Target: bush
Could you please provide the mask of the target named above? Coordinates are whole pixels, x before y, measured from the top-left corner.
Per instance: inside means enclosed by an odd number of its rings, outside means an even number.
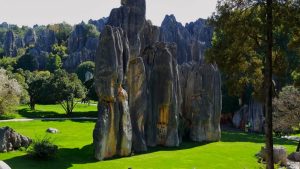
[[[46,160],[55,157],[57,152],[58,152],[58,146],[57,146],[53,144],[53,140],[50,137],[46,136],[44,138],[40,139],[33,140],[33,142],[31,146],[28,151],[30,155],[32,155],[34,158]]]

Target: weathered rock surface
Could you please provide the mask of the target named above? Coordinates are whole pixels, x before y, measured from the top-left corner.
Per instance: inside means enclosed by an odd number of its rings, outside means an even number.
[[[64,67],[68,69],[69,70],[75,70],[80,63],[87,61],[95,61],[96,50],[98,46],[99,41],[98,37],[93,37],[95,36],[90,35],[89,29],[84,22],[80,24],[76,25],[70,36],[68,40],[68,49],[69,55],[67,59],[64,63]]]
[[[88,23],[91,24],[95,25],[96,26],[98,31],[101,32],[102,32],[102,31],[104,28],[107,22],[108,18],[106,17],[104,17],[98,20],[89,20]]]
[[[178,68],[176,60],[176,44],[169,44],[160,42],[155,44],[155,45],[146,49],[145,50],[142,55],[144,62],[146,71],[147,83],[147,98],[148,102],[147,111],[148,109],[145,128],[147,144],[149,146],[163,145],[164,146],[179,146],[180,141],[178,133],[179,120],[179,116],[181,113],[181,96],[179,80]]]
[[[57,38],[56,40],[55,32],[52,30],[46,29],[44,29],[40,31],[38,35],[37,43],[36,44],[36,48],[40,51],[49,52],[47,53],[51,52],[52,47],[56,42],[57,44]]]
[[[16,56],[17,54],[17,50],[15,42],[16,38],[13,32],[10,30],[11,31],[7,31],[5,36],[4,47],[4,52],[6,56]]]
[[[11,169],[5,162],[1,161],[0,162],[0,169]]]
[[[7,152],[11,151],[16,150],[22,147],[27,147],[31,144],[32,140],[29,138],[21,135],[17,133],[12,129],[8,127],[3,127],[1,128],[0,129],[0,152]]]
[[[121,27],[127,35],[129,41],[130,53],[132,57],[138,57],[141,51],[141,42],[140,35],[143,29],[144,25],[145,21],[146,22],[145,18],[146,12],[146,4],[145,0],[121,0],[121,6],[120,8],[116,8],[111,11],[109,18],[107,22],[107,25],[109,25],[117,27]]]
[[[142,52],[146,47],[150,46],[153,46],[155,43],[159,41],[160,29],[159,27],[152,25],[152,24],[150,20],[147,20],[144,25],[143,29],[140,36],[141,42],[141,48]]]
[[[287,157],[288,157],[286,149],[284,147],[278,146],[276,147],[275,145],[273,154],[274,156],[274,163],[279,164],[279,163],[285,166],[287,166]],[[266,161],[266,154],[267,156],[266,148],[264,147],[262,147],[260,152],[256,155],[258,155],[258,157],[262,158],[262,160]]]
[[[264,123],[263,106],[262,104],[254,100],[249,101],[249,105],[245,105],[238,111],[234,114],[233,118],[233,122],[234,126],[238,128],[245,129],[246,125],[248,125],[250,124],[249,130],[256,132],[263,132],[264,130]]]
[[[146,143],[144,130],[146,114],[147,110],[147,101],[146,96],[147,98],[146,87],[146,77],[144,63],[141,57],[136,57],[138,58],[132,58],[129,63],[128,71],[127,76],[127,80],[129,99],[129,104],[132,124],[133,136],[132,141],[133,139],[133,150],[136,152],[142,152],[147,151],[147,147]]]
[[[220,137],[221,95],[221,80],[219,71],[214,65],[204,64],[203,55],[206,47],[210,45],[211,31],[205,24],[205,19],[183,26],[177,22],[174,16],[168,16],[160,28],[145,20],[146,6],[145,0],[121,0],[121,7],[112,10],[101,35],[96,57],[95,83],[99,101],[98,109],[99,115],[93,134],[96,159],[101,160],[117,155],[126,156],[131,153],[131,145],[134,152],[140,152],[147,151],[147,146],[179,146],[185,131],[189,131],[187,136],[194,141],[218,141]],[[179,69],[178,63],[183,64]],[[205,32],[209,35],[200,35]],[[97,25],[97,23],[91,21],[92,24]]]
[[[27,47],[31,45],[35,45],[36,41],[37,41],[37,37],[35,31],[33,29],[29,29],[26,33],[24,37],[24,42],[26,47],[27,45]]]
[[[184,134],[188,134],[191,140],[200,142],[203,141],[218,141],[221,136],[220,126],[221,108],[221,99],[222,95],[221,92],[221,76],[216,66],[212,65],[197,63],[186,63],[180,66],[180,77],[182,96],[183,100],[182,109],[183,122],[185,130],[189,132]]]
[[[300,152],[294,152],[292,153],[288,156],[288,159],[295,162],[300,162]]]
[[[99,103],[98,107],[99,115],[93,134],[95,151],[95,159],[101,160],[118,155],[123,156],[127,156],[131,154],[132,138],[132,131],[130,115],[129,113],[128,98],[127,92],[122,88],[127,70],[128,64],[129,50],[128,41],[126,36],[122,29],[106,26],[100,36],[100,43],[97,51],[96,64],[95,78],[96,90],[99,97]]]
[[[160,41],[167,42],[173,42],[177,44],[177,60],[178,64],[186,63],[192,61],[201,62],[204,58],[204,54],[205,50],[211,43],[212,34],[213,30],[206,25],[206,21],[201,19],[195,22],[191,22],[184,27],[181,23],[177,22],[174,15],[166,15],[166,16],[161,25],[160,32]]]

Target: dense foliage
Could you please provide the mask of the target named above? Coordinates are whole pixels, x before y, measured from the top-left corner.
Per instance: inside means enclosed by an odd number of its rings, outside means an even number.
[[[16,107],[19,103],[21,95],[22,89],[22,88],[17,81],[17,80],[10,78],[7,73],[4,69],[0,69],[0,115],[3,114],[10,113],[14,112],[14,111]]]
[[[265,53],[267,44],[266,31],[266,14],[265,1],[250,1],[228,0],[223,0],[218,2],[217,11],[208,21],[214,26],[215,30],[212,43],[212,48],[207,51],[207,61],[213,63],[217,63],[223,74],[223,78],[226,86],[230,94],[235,96],[242,97],[247,88],[253,88],[254,92],[259,96],[262,90]],[[300,21],[299,2],[293,1],[274,1],[273,11],[274,25],[273,31],[274,37],[273,64],[274,79],[279,89],[287,84],[292,82],[292,72],[296,70],[300,64],[299,54],[297,54],[291,44],[297,36],[294,32],[299,27]]]
[[[274,131],[279,134],[288,134],[292,133],[294,129],[298,129],[299,128],[300,120],[300,91],[294,87],[292,86],[286,86],[288,87],[284,87],[280,93],[278,98],[274,98],[273,102],[274,112],[273,114],[274,118]]]

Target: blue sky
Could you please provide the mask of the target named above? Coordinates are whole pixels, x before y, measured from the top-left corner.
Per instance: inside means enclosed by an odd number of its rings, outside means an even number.
[[[98,19],[109,15],[112,8],[120,7],[120,0],[0,0],[0,23],[6,21],[6,22],[21,25],[26,25],[31,26],[35,24],[50,24],[65,21],[71,24],[74,24],[91,19]],[[155,25],[160,25],[163,19],[166,14],[173,14],[176,16],[177,20],[183,23],[194,21],[198,18],[206,18],[211,15],[215,8],[217,0],[147,0],[147,19],[151,19]]]

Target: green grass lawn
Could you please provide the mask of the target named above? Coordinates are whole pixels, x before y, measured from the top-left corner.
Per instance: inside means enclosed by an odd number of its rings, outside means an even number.
[[[19,118],[57,118],[70,117],[66,115],[65,111],[60,104],[55,104],[57,105],[36,105],[35,110],[33,111],[27,106],[29,105],[22,105],[18,107],[16,117]],[[71,117],[93,117],[97,117],[97,106],[93,104],[91,105],[84,104],[78,103],[74,109],[72,114]]]
[[[237,132],[223,132],[221,142],[203,144],[190,142],[185,142],[178,148],[155,148],[150,150],[149,153],[137,155],[130,157],[115,159],[99,162],[93,160],[92,134],[94,123],[93,121],[58,121],[54,122],[34,121],[30,122],[14,122],[0,123],[0,126],[9,126],[13,128],[18,132],[32,138],[42,137],[46,134],[45,131],[48,127],[53,127],[59,129],[60,133],[52,135],[52,136],[59,147],[59,151],[57,157],[49,161],[41,161],[35,160],[25,154],[27,152],[21,151],[0,154],[0,160],[3,160],[7,163],[14,169],[64,169],[68,168],[77,169],[127,169],[130,167],[133,169],[251,169],[260,168],[254,155],[259,151],[264,141],[263,135],[241,133]],[[275,143],[283,145],[290,152],[295,150],[297,143],[280,139],[275,139]]]

